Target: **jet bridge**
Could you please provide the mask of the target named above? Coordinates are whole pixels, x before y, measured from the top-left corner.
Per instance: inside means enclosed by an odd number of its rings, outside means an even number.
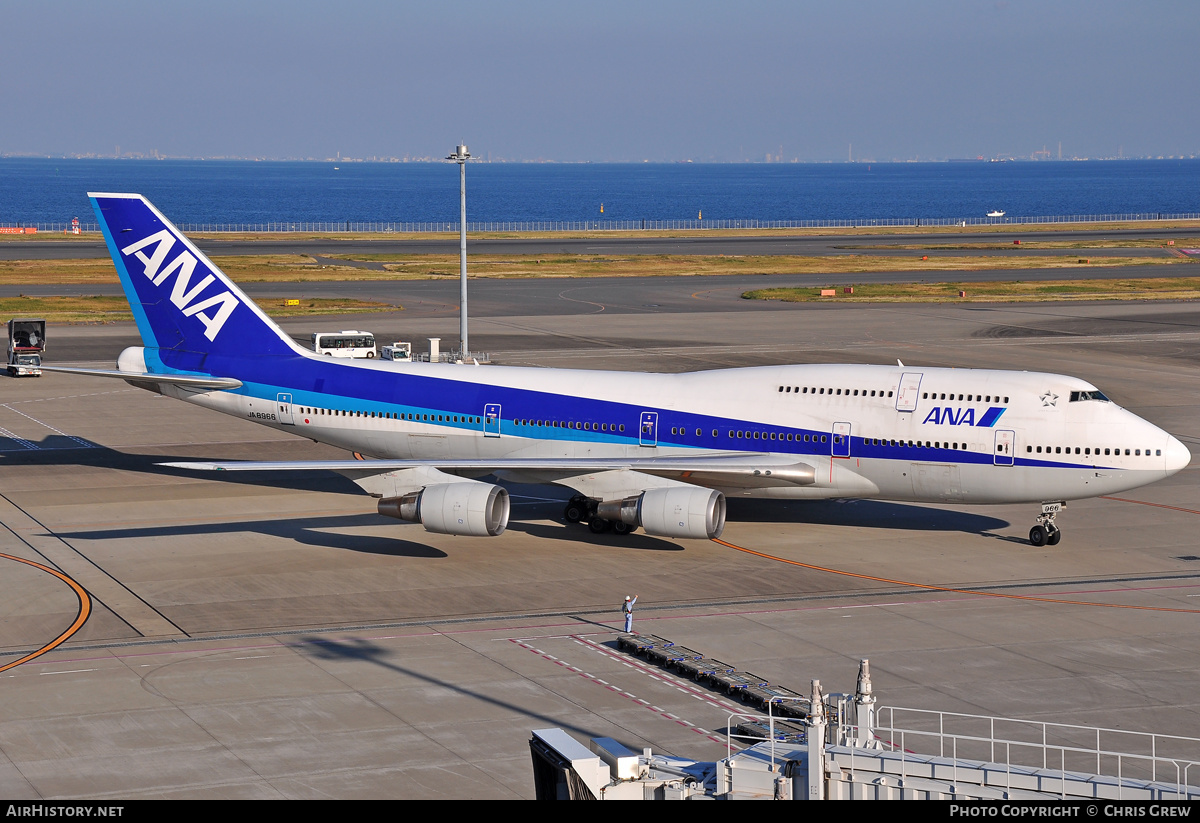
[[[754,698],[736,678],[696,680],[764,707],[768,714],[730,714],[727,725],[725,759],[707,762],[630,749],[609,738],[592,739],[586,747],[559,729],[534,730],[530,743],[538,799],[800,799],[823,800],[912,799],[1023,801],[1066,801],[1189,802],[1200,800],[1200,739],[1005,718],[875,706],[868,661],[862,660],[854,693],[823,693],[819,681],[813,680],[807,697],[767,683]],[[670,641],[655,637],[622,636],[621,648],[683,673],[662,651]],[[705,659],[689,649],[676,660]]]

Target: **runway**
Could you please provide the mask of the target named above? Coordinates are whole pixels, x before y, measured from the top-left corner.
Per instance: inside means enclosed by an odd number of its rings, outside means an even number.
[[[339,477],[196,476],[154,465],[174,459],[296,459],[345,456],[335,450],[101,379],[50,373],[40,379],[5,379],[0,419],[0,553],[55,567],[90,594],[91,616],[60,647],[2,673],[0,793],[9,798],[532,797],[529,729],[559,726],[581,738],[610,735],[628,746],[704,759],[724,756],[721,732],[737,704],[622,656],[614,645],[622,597],[639,594],[635,628],[667,637],[802,692],[815,677],[831,691],[852,691],[859,658],[870,658],[876,693],[882,704],[1048,720],[1199,737],[1200,563],[1194,536],[1200,517],[1195,464],[1166,481],[1113,498],[1072,503],[1060,519],[1062,544],[1034,550],[1024,539],[1036,513],[1030,506],[962,507],[843,501],[780,504],[731,499],[729,524],[722,543],[597,535],[560,521],[564,491],[515,486],[513,523],[498,539],[453,538],[378,517],[372,500]],[[682,279],[669,277],[618,292],[593,283],[564,285],[556,298],[536,281],[507,281],[490,297],[482,288],[471,340],[505,364],[664,371],[791,362],[859,362],[1055,371],[1090,379],[1114,400],[1197,448],[1200,443],[1200,310],[1194,304],[1052,303],[1001,305],[857,306],[749,303],[729,290],[698,299]],[[78,619],[80,598],[64,581],[27,564],[0,558],[0,666],[43,647]],[[407,310],[369,317],[294,320],[283,325],[299,339],[318,327],[359,327],[409,340],[457,337],[457,314],[444,305],[424,311]],[[53,361],[110,362],[134,338],[131,325],[53,327]]]

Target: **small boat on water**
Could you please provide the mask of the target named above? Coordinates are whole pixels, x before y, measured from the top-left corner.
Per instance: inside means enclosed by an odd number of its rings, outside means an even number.
[[[992,210],[987,213],[987,217],[1001,217],[1005,216],[1006,211],[998,210]]]

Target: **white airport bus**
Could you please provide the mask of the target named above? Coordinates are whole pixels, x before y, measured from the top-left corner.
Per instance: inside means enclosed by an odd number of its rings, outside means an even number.
[[[351,330],[345,330],[338,332],[319,332],[313,333],[312,338],[313,349],[317,354],[335,357],[352,358],[375,358],[377,354],[375,338],[370,332]]]

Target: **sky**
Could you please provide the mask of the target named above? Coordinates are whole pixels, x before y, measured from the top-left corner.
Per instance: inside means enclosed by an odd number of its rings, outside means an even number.
[[[946,0],[808,2],[675,0],[384,2],[369,0],[265,2],[0,1],[0,155],[153,154],[177,157],[352,158],[446,156],[461,139],[482,159],[614,162],[695,162],[891,160],[1029,156],[1040,148],[1064,157],[1199,155],[1200,2],[1108,0]]]

